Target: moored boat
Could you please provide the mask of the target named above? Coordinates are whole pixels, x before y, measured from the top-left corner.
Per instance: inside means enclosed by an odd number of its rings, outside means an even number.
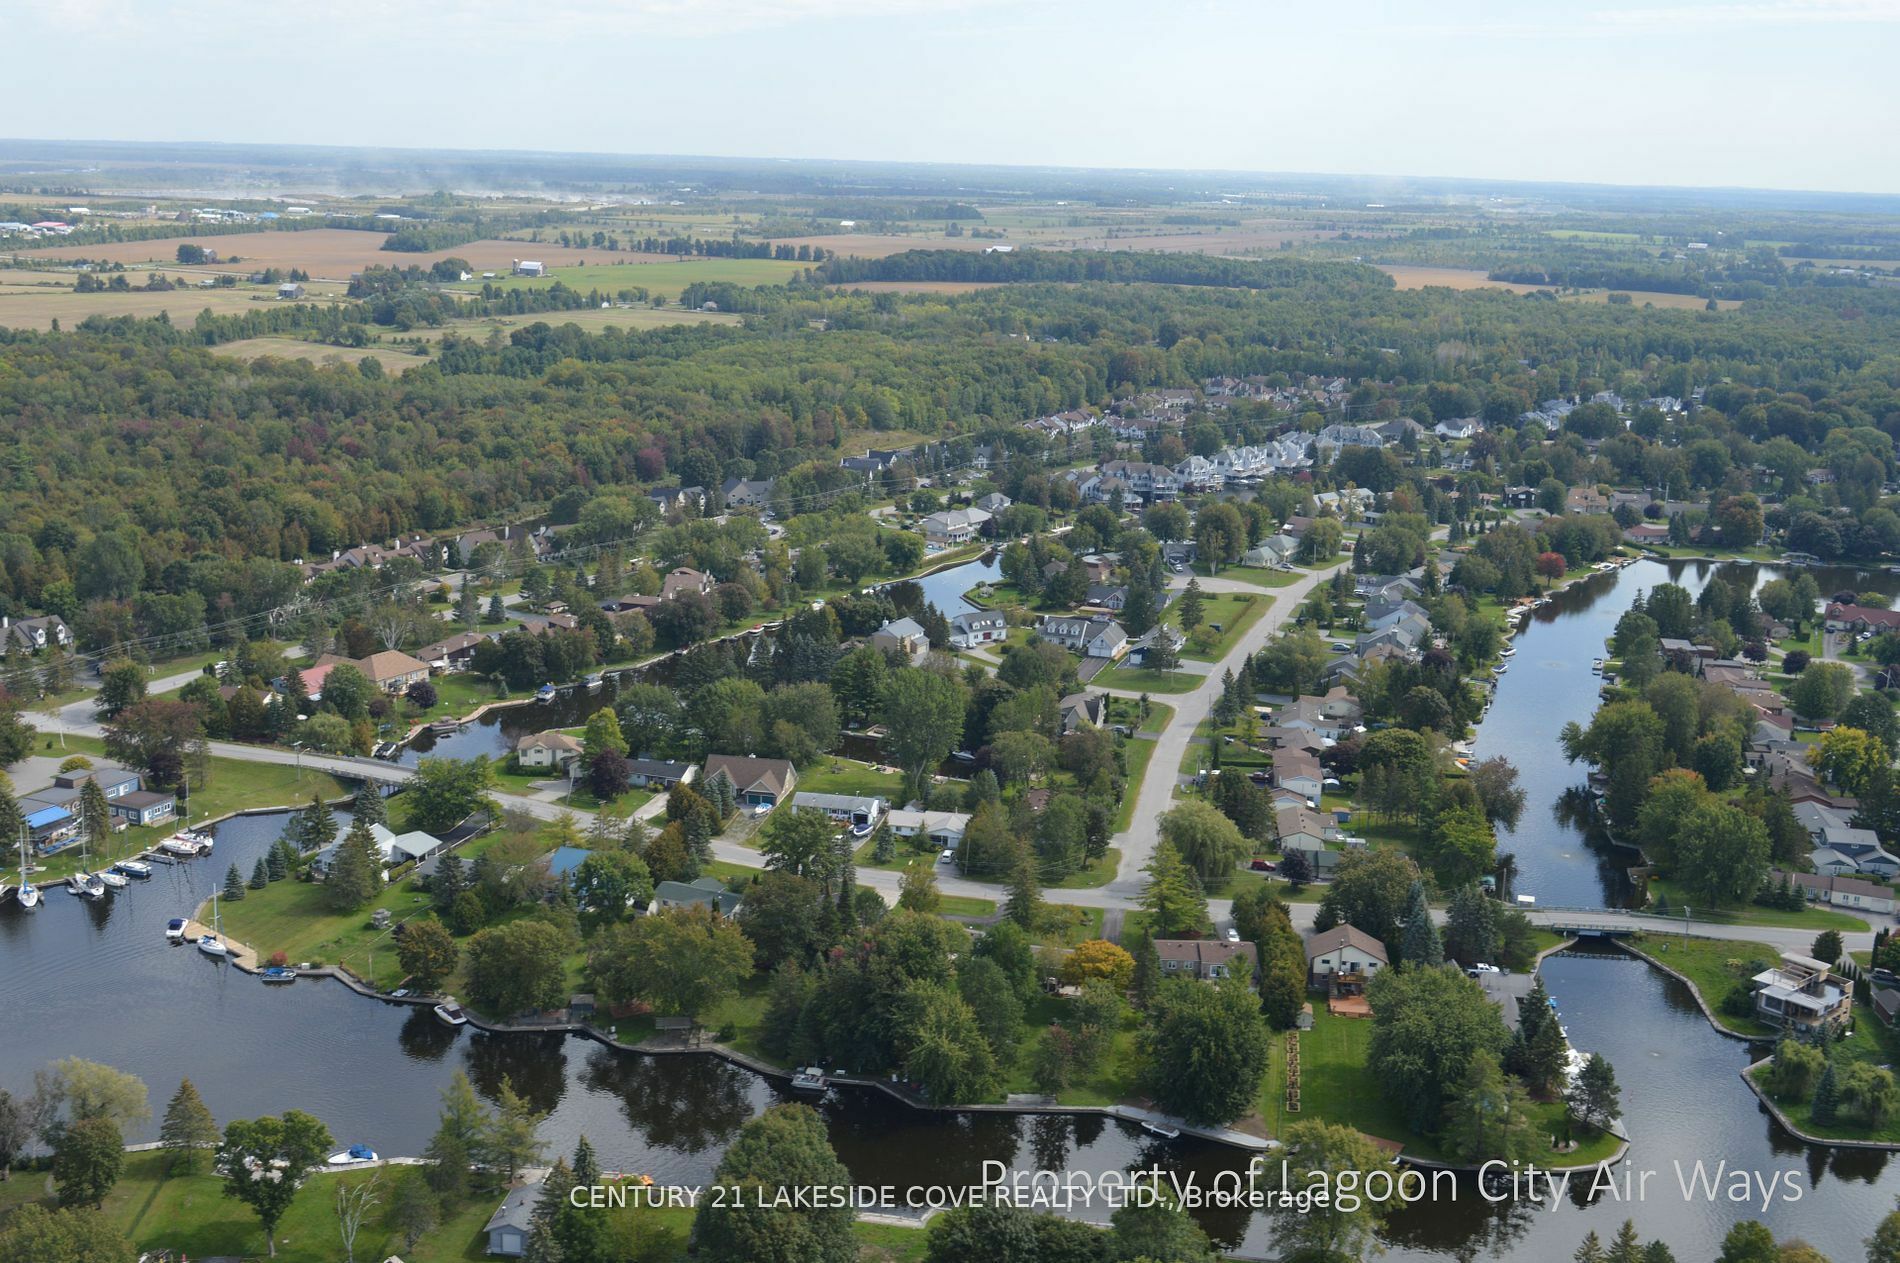
[[[16,892],[16,899],[22,908],[28,910],[35,909],[39,904],[41,896],[38,888],[29,882],[24,882]]]
[[[378,1160],[378,1154],[367,1145],[355,1144],[344,1151],[330,1155],[326,1161],[331,1165],[343,1165],[360,1162],[373,1162]]]
[[[1152,1134],[1165,1139],[1178,1139],[1181,1134],[1180,1128],[1144,1121],[1142,1125],[1143,1129]]]
[[[149,863],[138,860],[125,860],[115,865],[115,870],[127,877],[137,880],[149,880],[154,873]]]
[[[87,899],[102,899],[107,889],[105,883],[96,875],[82,871],[74,874],[69,879],[69,888],[74,894]]]
[[[185,918],[175,917],[168,921],[165,933],[167,940],[175,943],[180,942],[184,939],[187,922]]]
[[[264,970],[261,976],[263,982],[269,984],[285,984],[295,982],[298,976],[295,970],[282,966],[273,966]]]
[[[94,876],[99,881],[109,890],[116,890],[125,888],[128,884],[126,876],[114,869],[108,869],[97,872]]]
[[[792,1079],[791,1086],[794,1090],[802,1091],[823,1092],[829,1090],[829,1082],[821,1067],[809,1066],[801,1069]]]
[[[450,1026],[459,1026],[467,1023],[468,1017],[462,1007],[451,998],[435,1006],[433,1011],[437,1019]]]

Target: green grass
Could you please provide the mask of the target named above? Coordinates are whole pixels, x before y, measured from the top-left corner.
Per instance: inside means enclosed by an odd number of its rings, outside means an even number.
[[[1687,977],[1714,1013],[1716,1022],[1729,1031],[1750,1037],[1772,1035],[1773,1027],[1753,1018],[1732,1018],[1722,1011],[1722,1001],[1729,991],[1776,962],[1779,955],[1770,947],[1756,942],[1671,936],[1655,931],[1645,931],[1633,936],[1633,945],[1663,965]]]
[[[548,287],[558,281],[583,292],[595,288],[609,294],[625,289],[644,288],[651,293],[675,301],[686,286],[696,282],[727,282],[746,287],[782,284],[809,268],[811,264],[772,260],[707,258],[657,263],[592,263],[551,268],[545,278],[499,276],[487,283],[501,289]],[[478,291],[482,282],[472,282],[462,288]],[[601,258],[610,260],[617,257],[602,249]],[[533,243],[523,243],[523,250],[532,251]]]
[[[869,763],[827,755],[821,762],[799,773],[796,792],[822,793],[881,797],[894,804],[902,797],[904,776],[899,771],[879,772]]]
[[[998,908],[995,901],[971,896],[949,895],[940,895],[938,914],[942,916],[957,916],[981,918],[994,916]]]
[[[1138,1070],[1136,1051],[1137,1017],[1130,1011],[1093,1073],[1079,1077],[1057,1096],[1066,1105],[1107,1105],[1132,1098],[1137,1092]],[[1067,1000],[1047,995],[1038,997],[1025,1007],[1024,1038],[1013,1063],[1005,1069],[1002,1095],[1036,1093],[1036,1087],[1029,1074],[1034,1039],[1052,1023],[1066,1022],[1071,1005]]]
[[[1238,565],[1229,565],[1222,568],[1217,576],[1211,573],[1208,565],[1196,562],[1191,568],[1191,574],[1206,578],[1217,577],[1222,579],[1264,588],[1280,588],[1294,585],[1306,577],[1308,572],[1303,570],[1285,571]]]
[[[1116,877],[1121,855],[1119,848],[1109,847],[1103,856],[1055,882],[1047,883],[1045,888],[1049,890],[1082,889],[1099,887],[1107,884]]]
[[[1207,678],[1202,675],[1179,671],[1158,671],[1127,666],[1116,666],[1097,675],[1091,682],[1092,687],[1115,689],[1127,692],[1168,694],[1189,692],[1199,687]]]
[[[1113,832],[1120,833],[1129,828],[1139,800],[1140,791],[1147,768],[1152,759],[1158,741],[1148,737],[1125,738],[1122,746],[1126,768],[1126,788],[1116,812],[1113,823]]]
[[[1659,899],[1667,898],[1666,914],[1679,915],[1685,905],[1690,907],[1693,921],[1709,923],[1809,929],[1817,933],[1830,929],[1862,933],[1870,928],[1866,921],[1847,913],[1813,904],[1798,910],[1773,909],[1751,903],[1727,908],[1711,909],[1683,891],[1676,881],[1657,877],[1649,885],[1652,911]]]
[[[1278,1136],[1293,1122],[1319,1120],[1348,1125],[1368,1135],[1404,1143],[1406,1152],[1425,1158],[1446,1158],[1435,1139],[1413,1133],[1396,1107],[1384,1096],[1379,1079],[1367,1068],[1366,1057],[1374,1025],[1373,1020],[1336,1017],[1327,1011],[1322,998],[1314,997],[1314,1028],[1298,1035],[1301,1053],[1301,1111],[1289,1114],[1285,1108],[1286,1060],[1283,1035],[1276,1035],[1270,1068],[1264,1082],[1259,1110],[1271,1134]],[[1547,1146],[1532,1159],[1541,1164],[1579,1165],[1600,1160],[1615,1151],[1619,1141],[1608,1133],[1580,1136],[1580,1148],[1565,1154]],[[1537,1132],[1545,1137],[1559,1133],[1565,1108],[1561,1101],[1531,1103],[1530,1113]]]
[[[1191,635],[1181,656],[1187,659],[1206,662],[1218,662],[1263,615],[1272,603],[1272,598],[1250,594],[1206,593],[1204,597],[1203,622],[1196,633],[1216,622],[1224,628],[1205,649],[1198,647],[1195,635]],[[1178,627],[1180,602],[1178,597],[1163,614],[1163,621]]]

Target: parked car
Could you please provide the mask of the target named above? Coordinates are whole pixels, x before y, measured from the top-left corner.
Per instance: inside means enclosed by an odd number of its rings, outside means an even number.
[[[1275,863],[1268,860],[1256,858],[1251,861],[1250,867],[1253,871],[1268,872],[1272,872],[1277,871]]]

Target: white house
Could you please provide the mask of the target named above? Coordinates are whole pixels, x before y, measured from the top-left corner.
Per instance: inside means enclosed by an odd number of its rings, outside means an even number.
[[[1433,433],[1441,438],[1453,440],[1468,439],[1476,435],[1482,427],[1475,416],[1441,421],[1434,428]]]
[[[565,769],[568,763],[580,757],[583,752],[582,743],[575,737],[556,731],[546,731],[525,736],[519,739],[516,746],[517,765],[526,768]]]
[[[976,538],[984,524],[991,520],[991,514],[981,508],[941,510],[923,519],[921,524],[927,543],[937,547],[953,547],[967,543]]]
[[[1368,977],[1389,964],[1387,954],[1381,942],[1348,923],[1315,935],[1305,940],[1309,975],[1312,979],[1324,979],[1336,974],[1357,974]]]
[[[960,847],[971,817],[968,813],[916,810],[906,808],[890,810],[886,816],[894,835],[901,838],[926,837],[936,849],[954,849]]]
[[[965,611],[949,619],[949,644],[954,648],[963,649],[1006,640],[1008,629],[1004,614],[985,611]]]

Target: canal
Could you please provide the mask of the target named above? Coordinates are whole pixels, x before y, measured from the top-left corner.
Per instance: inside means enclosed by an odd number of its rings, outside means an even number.
[[[543,1133],[558,1151],[587,1133],[609,1166],[648,1173],[659,1183],[704,1183],[740,1125],[788,1093],[766,1080],[709,1058],[626,1056],[577,1036],[494,1036],[439,1026],[427,1012],[364,999],[335,983],[310,980],[277,989],[161,938],[165,919],[191,911],[234,861],[243,872],[282,831],[283,815],[238,817],[218,826],[215,858],[160,869],[156,877],[94,905],[54,892],[34,914],[0,906],[0,1003],[17,1016],[0,1030],[0,1088],[30,1090],[33,1070],[63,1056],[82,1055],[141,1075],[159,1110],[182,1076],[191,1077],[220,1121],[296,1107],[323,1117],[341,1143],[364,1142],[388,1154],[418,1154],[433,1131],[439,1091],[458,1067],[491,1099],[504,1077],[550,1115]],[[1712,1032],[1685,988],[1628,957],[1553,956],[1544,971],[1574,1042],[1615,1064],[1633,1137],[1631,1169],[1658,1171],[1641,1203],[1591,1202],[1577,1186],[1551,1210],[1487,1205],[1468,1181],[1458,1197],[1394,1214],[1383,1232],[1391,1259],[1567,1258],[1587,1230],[1607,1239],[1626,1216],[1688,1261],[1712,1258],[1731,1224],[1757,1217],[1841,1260],[1860,1257],[1862,1239],[1900,1191],[1886,1154],[1807,1149],[1778,1129],[1737,1079],[1747,1049]],[[974,1184],[985,1161],[1098,1174],[1158,1164],[1208,1186],[1219,1172],[1245,1170],[1247,1155],[1205,1142],[1159,1140],[1125,1124],[1094,1118],[919,1113],[868,1091],[836,1091],[821,1104],[835,1147],[857,1180],[896,1185]],[[1480,739],[1480,752],[1507,727],[1524,743],[1550,740],[1565,718],[1586,718],[1596,701],[1589,660],[1636,589],[1671,577],[1699,588],[1696,568],[1645,563],[1580,584],[1526,631]],[[1541,745],[1498,744],[1522,769],[1532,802],[1514,840],[1525,888],[1546,901],[1600,902],[1602,863],[1583,836],[1558,825],[1550,805],[1581,774]],[[1804,1200],[1763,1209],[1681,1196],[1674,1165],[1699,1162],[1794,1179]],[[1224,1247],[1258,1256],[1274,1252],[1270,1224],[1241,1211],[1202,1216]]]

